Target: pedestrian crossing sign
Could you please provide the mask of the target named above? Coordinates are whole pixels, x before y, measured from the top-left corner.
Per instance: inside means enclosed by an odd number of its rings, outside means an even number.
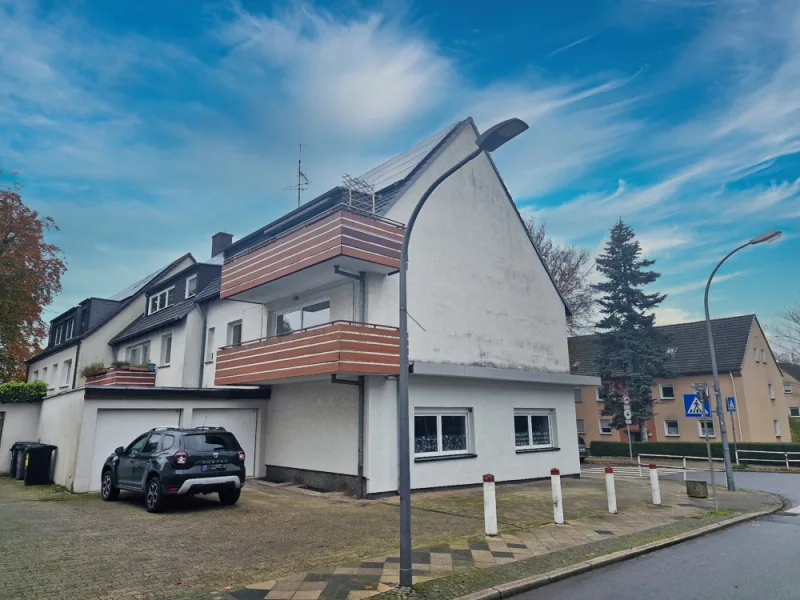
[[[684,399],[685,413],[687,417],[700,418],[704,418],[711,417],[710,404],[707,400],[704,404],[695,394],[684,394]]]
[[[736,402],[734,397],[727,397],[727,411],[730,412],[736,412]]]

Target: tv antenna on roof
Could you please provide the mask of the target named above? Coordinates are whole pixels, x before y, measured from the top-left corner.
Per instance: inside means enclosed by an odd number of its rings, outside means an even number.
[[[310,182],[309,181],[305,173],[302,169],[302,142],[299,146],[299,151],[297,175],[297,184],[282,189],[287,190],[297,190],[297,206],[299,207],[301,203],[301,192],[306,190]]]

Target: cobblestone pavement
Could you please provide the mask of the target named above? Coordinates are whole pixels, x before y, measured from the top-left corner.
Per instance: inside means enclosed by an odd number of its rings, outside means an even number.
[[[164,514],[150,515],[133,496],[106,504],[95,495],[70,495],[52,488],[25,488],[18,482],[0,477],[0,599],[49,599],[113,600],[172,598],[267,598],[281,600],[358,600],[386,590],[398,581],[399,567],[396,554],[398,513],[394,501],[358,501],[334,495],[312,495],[253,483],[235,507],[221,507],[215,497],[188,499]],[[518,485],[498,485],[498,507],[502,536],[484,539],[480,488],[414,495],[415,578],[417,582],[479,567],[501,564],[596,540],[620,536],[708,511],[708,503],[688,504],[678,482],[663,482],[664,507],[647,506],[647,489],[641,482],[618,482],[619,515],[605,515],[605,494],[599,481],[564,480],[564,501],[568,524],[560,528],[549,524],[552,509],[548,482]]]

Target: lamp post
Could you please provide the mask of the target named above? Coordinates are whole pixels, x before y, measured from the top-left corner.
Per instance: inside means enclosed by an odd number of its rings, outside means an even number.
[[[400,366],[398,386],[398,419],[399,480],[398,484],[400,500],[400,587],[412,587],[410,486],[410,454],[409,431],[410,427],[408,393],[408,333],[407,310],[407,270],[409,241],[417,217],[422,207],[434,190],[450,176],[483,152],[492,152],[511,139],[528,129],[528,125],[519,119],[513,118],[492,126],[477,138],[475,150],[445,172],[432,183],[417,203],[409,219],[404,235],[401,254],[399,290]]]
[[[771,230],[754,238],[731,251],[719,262],[710,275],[705,288],[704,303],[707,334],[709,343],[714,384],[714,392],[716,400],[716,411],[719,424],[727,486],[729,491],[735,491],[735,485],[725,422],[721,399],[720,383],[708,304],[709,289],[714,276],[725,261],[737,252],[749,246],[776,240],[782,235],[780,230]]]

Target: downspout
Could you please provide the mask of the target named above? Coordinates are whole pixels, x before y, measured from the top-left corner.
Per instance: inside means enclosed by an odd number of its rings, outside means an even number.
[[[80,352],[82,341],[83,340],[79,340],[77,346],[75,360],[75,365],[73,369],[73,374],[72,389],[76,389],[77,377],[79,369]]]
[[[198,389],[203,388],[204,371],[207,328],[207,316],[200,305],[200,302],[195,304],[201,315],[202,319],[202,332],[200,350],[201,351],[200,358]]]
[[[731,370],[729,371],[734,397],[736,404],[736,417],[738,424],[740,441],[744,443],[743,436],[743,432],[741,424],[740,409],[738,398],[735,385],[734,377]]]
[[[366,492],[364,478],[364,450],[365,428],[365,376],[361,375],[358,380],[358,462],[357,466],[358,488],[358,498],[362,499],[366,496]],[[359,292],[360,294],[359,319],[361,323],[366,323],[366,273],[362,271],[359,274]]]

